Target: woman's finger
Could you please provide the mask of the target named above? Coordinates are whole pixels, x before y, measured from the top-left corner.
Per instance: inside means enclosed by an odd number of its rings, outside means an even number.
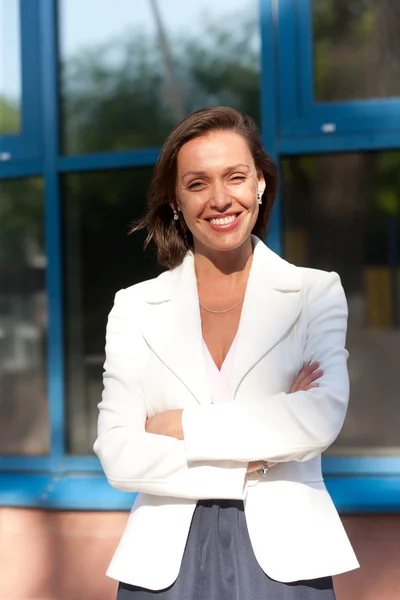
[[[297,384],[300,385],[321,366],[319,361],[315,361],[305,366],[300,373],[297,379]]]
[[[318,383],[313,383],[309,385],[307,385],[302,387],[295,391],[308,391],[312,389],[318,388],[320,384]]]
[[[248,464],[247,473],[252,473],[260,470],[266,463],[268,466],[268,468],[272,468],[278,464],[279,463],[274,463],[263,461],[253,461]]]
[[[302,388],[311,384],[320,379],[324,373],[323,369],[318,369],[313,373],[303,379],[300,385],[301,389]]]
[[[318,368],[319,364],[318,362],[314,362],[312,363],[307,363],[300,372],[296,378],[293,384],[293,386],[298,387],[302,382],[304,378],[308,376]]]
[[[315,384],[312,384],[303,389],[303,391],[308,391],[312,389],[320,387],[318,383],[313,383]]]

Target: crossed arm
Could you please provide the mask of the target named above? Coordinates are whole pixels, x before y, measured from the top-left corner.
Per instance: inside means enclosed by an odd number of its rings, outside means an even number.
[[[184,434],[182,422],[183,409],[173,409],[153,416],[147,419],[145,427],[147,432],[152,434],[168,436],[180,440],[184,440]],[[319,386],[318,380],[323,374],[323,369],[321,369],[319,361],[313,361],[306,364],[295,380],[290,389],[289,393],[294,393],[297,391],[308,391]],[[260,469],[266,461],[249,461],[247,469],[247,473],[251,473]],[[276,463],[269,463],[269,466],[275,466]]]
[[[307,302],[307,337],[303,355],[306,365],[288,393],[283,392],[254,401],[195,406],[181,410],[168,411],[147,420],[141,380],[141,356],[126,327],[126,317],[132,310],[132,299],[120,292],[108,320],[103,399],[99,406],[98,436],[94,448],[111,485],[123,491],[136,491],[165,496],[191,499],[208,498],[243,499],[246,493],[246,473],[260,468],[260,458],[271,463],[309,460],[327,448],[339,433],[346,413],[348,396],[347,352],[345,348],[347,309],[344,293],[338,275],[330,273],[310,289]],[[324,367],[324,375],[315,363],[317,358]]]

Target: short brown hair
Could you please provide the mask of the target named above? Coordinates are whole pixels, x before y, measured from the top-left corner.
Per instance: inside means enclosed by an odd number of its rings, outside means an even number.
[[[178,221],[174,221],[170,205],[177,207],[175,193],[177,170],[177,158],[180,148],[190,140],[218,130],[231,130],[242,136],[248,143],[257,171],[262,172],[265,179],[266,187],[253,233],[261,239],[265,239],[269,221],[276,196],[278,183],[277,167],[272,159],[263,149],[256,124],[252,118],[229,107],[203,108],[192,113],[179,123],[169,135],[163,146],[155,167],[147,198],[148,208],[145,216],[132,226],[131,232],[147,228],[146,248],[152,240],[156,243],[158,262],[163,266],[171,269],[180,265],[189,249],[193,249],[193,237],[181,216]]]

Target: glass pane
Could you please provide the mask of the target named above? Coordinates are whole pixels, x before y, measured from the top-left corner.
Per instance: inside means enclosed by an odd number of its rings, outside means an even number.
[[[258,119],[259,109],[260,38],[259,33],[258,0],[164,0],[143,0],[139,2],[123,0],[59,0],[63,150],[67,154],[141,148],[161,145],[174,124],[194,109],[210,105],[227,104],[244,111]]]
[[[138,233],[128,236],[130,223],[143,215],[145,208],[145,199],[152,172],[151,167],[134,170],[66,175],[63,180],[63,223],[65,314],[67,419],[67,449],[70,454],[90,454],[96,436],[97,416],[97,404],[101,400],[106,318],[112,306],[116,291],[159,274],[153,249],[143,252],[144,234]]]
[[[347,346],[350,353],[349,368],[351,383],[351,395],[348,415],[342,433],[330,451],[334,454],[355,455],[400,454],[399,359],[400,353],[400,209],[400,152],[392,152],[293,157],[282,159],[283,236],[285,257],[296,264],[322,269],[338,271],[348,299],[349,317]]]
[[[378,98],[400,97],[400,13],[398,0],[312,0],[314,43],[315,95],[319,101],[333,101]]]
[[[20,51],[19,0],[0,0],[0,135],[18,133],[20,129],[21,87],[21,70]]]
[[[44,249],[43,216],[43,186],[40,178],[26,180],[0,181],[0,454],[43,454],[49,451],[49,432],[46,363],[47,312],[45,283],[46,257]]]

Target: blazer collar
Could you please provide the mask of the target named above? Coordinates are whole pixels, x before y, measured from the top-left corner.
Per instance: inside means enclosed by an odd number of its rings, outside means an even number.
[[[206,369],[197,286],[193,254],[189,252],[180,266],[161,275],[149,285],[146,300],[148,306],[146,316],[142,325],[142,332],[149,345],[161,361],[168,366],[185,385],[199,403],[210,404],[210,398]]]
[[[300,294],[302,283],[301,270],[285,261],[273,252],[261,241],[253,237],[254,249],[253,261],[250,272],[238,330],[232,383],[235,396],[241,383],[251,369],[285,337],[296,321],[301,311],[302,304]]]
[[[143,335],[154,352],[179,378],[187,387],[199,403],[206,404],[210,402],[202,335],[201,322],[193,254],[189,252],[179,267],[162,274],[149,285],[146,294],[147,311],[142,327]],[[253,235],[254,254],[239,325],[234,363],[233,390],[235,395],[246,374],[286,335],[298,317],[301,309],[300,291],[301,287],[301,271],[275,254]]]

